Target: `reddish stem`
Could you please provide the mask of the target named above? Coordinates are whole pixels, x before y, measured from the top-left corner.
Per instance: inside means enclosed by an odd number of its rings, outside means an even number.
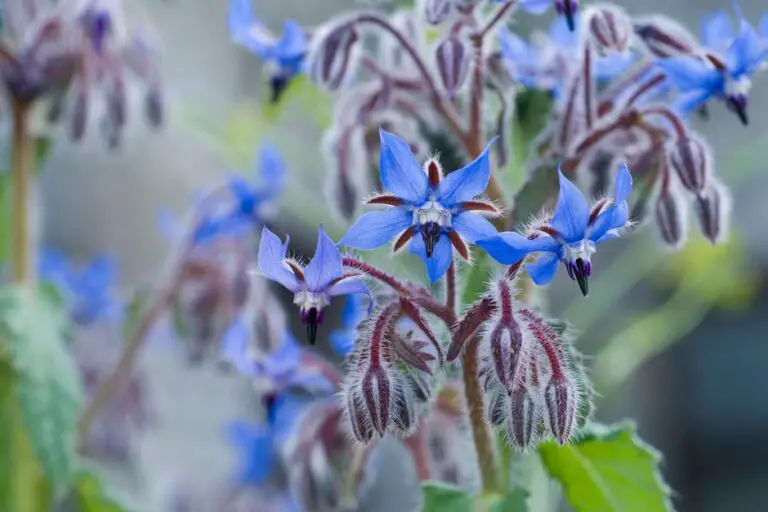
[[[457,286],[455,262],[452,260],[446,275],[446,304],[449,310],[456,314],[456,302]]]

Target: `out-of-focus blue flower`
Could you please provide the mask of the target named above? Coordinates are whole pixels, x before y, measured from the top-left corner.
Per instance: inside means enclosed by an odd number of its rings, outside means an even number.
[[[739,22],[738,32],[734,30],[724,13],[719,12],[704,21],[702,28],[702,37],[705,43],[712,51],[706,53],[705,58],[694,56],[681,56],[659,60],[657,65],[674,84],[681,94],[673,107],[682,114],[686,115],[702,106],[713,97],[721,98],[731,110],[737,114],[744,125],[748,124],[747,105],[752,75],[763,67],[768,60],[768,46],[752,25],[747,22],[737,4],[734,4]]]
[[[355,347],[357,335],[357,325],[367,317],[367,310],[357,297],[352,296],[348,297],[342,316],[340,328],[330,334],[332,347],[336,353],[342,356],[347,356]]]
[[[99,255],[78,271],[60,251],[52,249],[44,249],[41,254],[39,262],[39,274],[42,279],[56,286],[67,302],[74,322],[80,325],[89,325],[100,320],[115,322],[121,321],[123,314],[123,304],[115,296],[115,289],[117,274],[117,266],[114,259],[106,255]]]
[[[579,39],[581,35],[581,24],[577,23],[573,32],[568,28],[564,19],[556,18],[551,22],[545,39],[534,43],[527,42],[503,26],[498,31],[501,53],[506,65],[515,79],[526,87],[552,91],[557,95],[563,82],[563,77],[579,58]],[[616,78],[628,69],[635,61],[635,55],[631,53],[624,54],[617,52],[612,52],[604,56],[597,56],[595,60],[595,77],[598,82],[609,81]]]
[[[550,6],[554,5],[556,12],[562,16],[567,26],[570,30],[574,30],[576,25],[576,17],[578,10],[579,4],[578,0],[518,0],[516,5],[529,13],[535,15],[542,14],[547,11]],[[502,2],[509,0],[501,0]]]
[[[311,261],[304,267],[298,262],[287,257],[288,238],[284,245],[277,236],[264,226],[259,246],[258,261],[259,272],[265,277],[280,284],[294,293],[294,302],[299,308],[302,320],[306,327],[310,344],[314,344],[318,326],[322,324],[324,308],[329,304],[332,297],[362,293],[370,295],[368,288],[361,280],[362,275],[358,273],[345,274],[343,268],[343,260],[338,248],[320,226],[315,254]]]
[[[339,245],[364,250],[371,250],[382,246],[397,236],[394,248],[395,252],[408,244],[409,252],[421,256],[425,261],[430,279],[436,281],[446,272],[453,258],[452,245],[462,257],[468,258],[469,250],[466,244],[495,235],[496,231],[492,224],[478,212],[497,215],[499,210],[492,203],[474,198],[485,192],[491,174],[489,149],[495,137],[474,161],[444,178],[438,163],[431,159],[423,167],[418,163],[406,141],[381,128],[380,177],[385,194],[372,197],[367,203],[386,205],[386,210],[369,212],[361,216],[340,241]]]
[[[292,390],[299,390],[317,394],[333,393],[335,385],[323,371],[324,366],[316,364],[318,357],[303,350],[290,332],[286,330],[282,342],[272,352],[264,354],[249,350],[250,336],[245,318],[239,317],[232,324],[222,339],[222,349],[224,357],[241,373],[257,381],[271,393],[282,393]]]
[[[588,278],[591,273],[590,257],[596,251],[596,246],[604,241],[618,236],[618,230],[626,226],[629,221],[629,210],[627,201],[632,189],[632,178],[626,165],[622,165],[616,178],[614,198],[610,201],[602,200],[591,207],[580,190],[559,171],[560,190],[556,209],[549,225],[534,228],[534,233],[528,238],[516,232],[504,232],[491,239],[478,241],[477,245],[483,248],[496,260],[505,265],[512,265],[524,259],[528,254],[538,252],[545,253],[536,261],[526,266],[529,275],[536,284],[543,285],[551,281],[556,272],[558,262],[562,261],[572,279],[577,281],[582,292],[586,296],[588,292]]]
[[[305,57],[308,49],[307,37],[303,29],[293,20],[284,21],[283,34],[279,39],[272,34],[261,21],[255,17],[251,0],[231,0],[229,8],[229,29],[234,42],[245,47],[271,68],[272,102],[277,101],[287,85],[292,78],[303,71]]]
[[[763,39],[764,44],[768,46],[768,12],[763,15],[758,25],[758,32]]]
[[[207,195],[200,194],[196,197],[193,214],[197,220],[192,228],[191,242],[195,245],[203,245],[221,236],[242,236],[272,219],[275,215],[277,198],[284,188],[286,173],[284,159],[278,150],[271,144],[263,144],[258,149],[253,172],[259,176],[250,181],[245,175],[231,173],[226,185],[227,194],[221,194],[221,188]],[[178,241],[184,236],[183,227],[173,214],[167,210],[161,210],[157,215],[157,222],[160,230],[169,240]]]

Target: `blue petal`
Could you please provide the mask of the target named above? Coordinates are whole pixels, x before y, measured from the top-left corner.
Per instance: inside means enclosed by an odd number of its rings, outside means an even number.
[[[581,191],[571,182],[564,175],[558,168],[559,182],[559,192],[557,206],[551,222],[552,227],[562,236],[564,240],[570,243],[580,240],[584,238],[590,215],[590,207]]]
[[[431,257],[426,257],[426,251],[422,237],[414,237],[411,242],[409,248],[409,252],[421,256],[425,263],[427,268],[429,278],[432,282],[439,280],[446,272],[453,258],[452,247],[448,236],[442,235],[435,246]]]
[[[272,445],[272,435],[268,428],[251,425],[239,420],[228,425],[226,429],[227,438],[242,455],[242,462],[237,478],[239,484],[256,486],[265,482],[269,477],[273,468],[274,451]]]
[[[696,89],[681,95],[673,101],[671,108],[675,113],[683,117],[687,117],[692,112],[696,111],[701,107],[715,95],[718,91],[711,89]]]
[[[223,357],[237,370],[244,375],[249,376],[253,376],[255,372],[255,367],[252,361],[247,358],[247,348],[249,337],[248,329],[246,324],[242,317],[238,317],[230,326],[224,335],[221,341],[221,349]]]
[[[556,273],[560,259],[560,255],[553,253],[547,253],[534,262],[526,265],[526,270],[533,281],[538,285],[544,285],[550,282]]]
[[[580,35],[580,24],[577,20],[575,23],[575,30],[571,31],[564,16],[556,16],[550,24],[548,31],[549,39],[555,44],[565,50],[571,51],[576,49]]]
[[[339,242],[340,246],[350,247],[361,250],[371,250],[382,246],[389,242],[392,238],[412,225],[413,221],[413,213],[404,208],[398,207],[391,207],[385,210],[368,212],[359,217],[357,221],[349,229]]]
[[[349,296],[346,301],[344,311],[343,309],[341,322],[344,329],[354,329],[367,315],[366,308],[363,307],[359,298],[354,296]]]
[[[262,185],[270,195],[276,195],[281,192],[285,182],[285,163],[282,154],[272,144],[262,144],[258,151],[258,168]]]
[[[728,53],[727,61],[729,70],[734,77],[738,77],[743,74],[749,74],[755,71],[761,63],[765,45],[755,30],[743,17],[740,22],[740,32],[732,43]]]
[[[499,40],[501,53],[504,58],[510,60],[512,64],[523,62],[527,62],[534,49],[522,38],[505,27],[501,26],[497,32]]]
[[[275,44],[270,35],[262,23],[255,19],[251,0],[230,0],[229,17],[229,29],[234,41],[244,46],[262,60],[268,60],[272,58]]]
[[[304,270],[304,275],[307,286],[310,291],[321,291],[325,289],[330,282],[342,276],[343,272],[343,268],[342,257],[336,245],[325,232],[322,226],[319,228],[318,239],[315,254]]]
[[[527,12],[531,14],[537,15],[542,14],[547,11],[553,0],[518,0],[518,6]]]
[[[491,175],[490,148],[496,138],[495,136],[488,144],[480,155],[472,162],[466,166],[451,173],[439,183],[436,195],[438,200],[444,207],[449,208],[480,195],[486,190]]]
[[[589,229],[589,239],[598,243],[604,240],[605,233],[625,226],[629,219],[629,209],[626,201],[631,193],[632,187],[632,178],[625,163],[620,169],[616,179],[614,198],[612,204],[599,214]]]
[[[429,185],[426,173],[416,160],[408,144],[402,139],[383,129],[379,129],[381,145],[380,156],[380,177],[383,189],[407,202],[417,204],[423,202],[429,189]]]
[[[615,189],[613,201],[617,204],[627,200],[632,192],[633,182],[630,172],[626,164],[622,164],[617,175],[615,185]]]
[[[655,65],[662,70],[681,92],[686,92],[694,90],[715,88],[719,82],[720,74],[716,69],[697,58],[685,56],[662,59],[656,61]]]
[[[266,278],[277,282],[292,292],[296,292],[299,288],[299,284],[294,273],[287,268],[284,263],[286,256],[286,247],[281,242],[279,238],[266,227],[263,227],[258,254],[258,265],[260,273]]]
[[[511,265],[520,261],[530,253],[542,251],[545,252],[555,252],[559,253],[561,249],[561,244],[549,236],[543,236],[530,240],[516,232],[502,232],[497,236],[484,240],[479,240],[474,243],[484,250],[495,260],[504,265]]]
[[[498,234],[492,223],[482,216],[476,213],[468,212],[463,212],[452,216],[452,228],[461,235],[463,239],[470,243],[474,243],[478,240],[487,239],[495,236]]]
[[[336,330],[330,334],[331,341],[331,345],[335,353],[343,357],[345,357],[350,354],[355,347],[356,343],[356,330]]]
[[[764,39],[768,39],[768,11],[762,17],[758,25],[758,29],[759,33]],[[768,44],[767,40],[764,44]]]
[[[719,10],[712,15],[703,18],[701,25],[702,40],[705,46],[715,50],[721,50],[727,48],[730,42],[735,37],[736,32],[728,14],[724,10]]]
[[[277,51],[280,59],[285,60],[299,58],[305,54],[307,50],[307,40],[303,29],[299,24],[289,19],[284,21],[283,33],[281,38],[277,45]]]
[[[355,276],[337,281],[337,282],[327,289],[326,293],[331,297],[344,295],[365,294],[369,297],[369,311],[372,307],[373,303],[373,299],[369,290],[365,283],[361,281],[359,277]]]

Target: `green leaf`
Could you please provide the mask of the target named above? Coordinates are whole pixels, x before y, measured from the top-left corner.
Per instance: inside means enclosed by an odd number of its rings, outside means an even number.
[[[472,265],[463,265],[459,270],[459,274],[461,281],[461,305],[465,306],[473,303],[480,298],[486,289],[489,278],[493,268],[493,262],[484,251],[474,250],[472,256],[473,256]]]
[[[0,338],[16,376],[13,385],[13,395],[20,413],[20,418],[28,436],[35,456],[55,492],[65,491],[70,485],[74,469],[75,427],[82,399],[79,377],[74,360],[66,350],[64,339],[68,320],[67,313],[44,293],[18,287],[6,287],[0,291]]]
[[[637,438],[634,425],[629,422],[610,426],[589,424],[576,442],[563,446],[550,441],[539,446],[539,454],[548,473],[562,485],[564,493],[572,508],[577,512],[665,512],[670,510],[669,489],[662,480],[658,468],[661,458],[659,453]]]
[[[423,499],[422,508],[422,512],[471,512],[473,509],[473,496],[460,488],[440,482],[428,482],[422,485]]]
[[[77,512],[126,512],[134,509],[124,503],[107,490],[99,476],[90,469],[81,469],[76,475],[71,497],[71,501],[75,504]]]
[[[516,489],[500,497],[496,502],[491,505],[489,512],[527,512],[528,508],[527,501],[529,494],[525,489]]]

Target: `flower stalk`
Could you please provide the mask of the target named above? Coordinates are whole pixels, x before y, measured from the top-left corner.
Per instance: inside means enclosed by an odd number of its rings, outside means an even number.
[[[31,211],[33,207],[31,190],[34,171],[34,141],[29,131],[30,103],[16,99],[12,101],[13,127],[11,174],[12,198],[12,279],[17,284],[33,287],[35,283],[35,250],[30,218]]]

